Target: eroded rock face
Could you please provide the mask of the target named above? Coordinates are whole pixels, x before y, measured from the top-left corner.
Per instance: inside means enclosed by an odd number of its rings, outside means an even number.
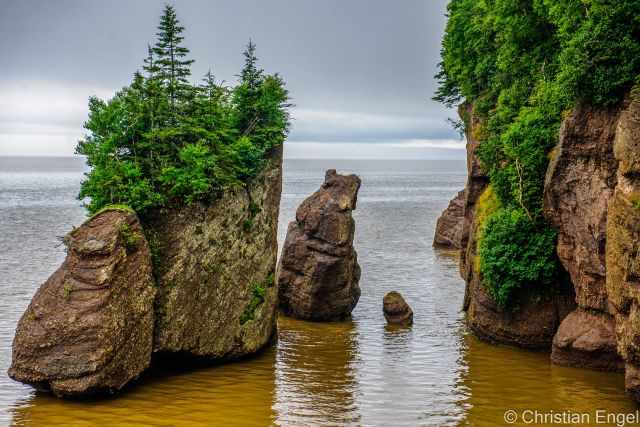
[[[606,254],[607,270],[606,287],[616,320],[617,349],[626,363],[625,370],[626,387],[636,400],[640,400],[640,183],[640,101],[634,99],[621,115],[618,125],[614,148],[615,158],[619,160],[618,183],[608,209]]]
[[[445,249],[461,249],[461,242],[464,217],[465,191],[460,191],[450,202],[448,206],[437,220],[436,228],[433,245],[435,247]]]
[[[268,343],[276,331],[277,290],[274,281],[277,253],[277,226],[282,180],[282,146],[272,153],[265,168],[244,188],[228,191],[210,205],[199,203],[155,212],[143,223],[154,254],[154,262],[157,291],[154,351],[186,354],[209,359],[232,359],[256,352]]]
[[[386,294],[383,299],[383,311],[385,318],[389,324],[403,325],[406,326],[413,324],[413,312],[410,306],[406,302],[400,293],[393,291]]]
[[[107,210],[96,215],[81,226],[69,233],[65,239],[68,249],[68,254],[63,264],[39,289],[18,324],[13,344],[13,360],[8,374],[14,379],[63,396],[72,396],[119,390],[149,366],[152,349],[153,329],[153,305],[155,294],[149,248],[135,213],[118,210]]]
[[[609,313],[606,285],[606,262],[605,255],[607,208],[616,186],[618,163],[613,154],[613,149],[619,113],[617,109],[597,109],[587,106],[579,106],[563,121],[558,145],[555,149],[546,176],[544,199],[544,215],[558,230],[557,253],[562,264],[569,274],[575,290],[578,309],[564,320],[554,341],[552,361],[567,366],[587,367],[603,370],[619,370],[623,362],[616,354],[615,325],[615,319]]]
[[[290,223],[284,244],[278,271],[278,287],[281,310],[287,315],[302,319],[322,321],[341,319],[349,316],[360,296],[359,280],[360,276],[360,268],[357,262],[357,255],[353,245],[355,226],[351,211],[356,208],[357,195],[361,182],[357,176],[353,175],[346,176],[337,174],[335,170],[329,170],[320,189],[302,203],[296,213],[296,220]]]

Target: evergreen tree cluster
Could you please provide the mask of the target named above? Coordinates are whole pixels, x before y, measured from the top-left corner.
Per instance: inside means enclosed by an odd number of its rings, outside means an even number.
[[[149,45],[142,72],[136,72],[130,85],[122,89],[108,102],[92,96],[89,101],[89,118],[85,123],[86,135],[77,145],[76,152],[85,156],[91,169],[82,184],[79,199],[90,198],[87,207],[91,214],[110,204],[128,205],[142,215],[151,208],[214,198],[229,187],[243,185],[260,171],[269,152],[284,142],[289,130],[289,97],[283,80],[277,75],[268,75],[258,67],[254,44],[250,41],[245,52],[245,63],[235,87],[229,87],[217,81],[210,70],[198,85],[190,83],[192,59],[183,43],[183,30],[172,6],[167,5],[161,18],[154,47]]]
[[[577,103],[584,102],[597,106],[610,107],[619,104],[637,81],[640,73],[640,0],[451,0],[448,6],[448,21],[442,45],[442,60],[438,77],[440,84],[435,99],[449,106],[462,102],[471,102],[483,125],[473,133],[481,139],[479,155],[501,205],[482,225],[479,240],[480,270],[491,293],[503,305],[513,305],[519,291],[548,286],[557,280],[558,264],[555,254],[554,231],[541,216],[544,180],[551,150],[557,143],[561,121]]]

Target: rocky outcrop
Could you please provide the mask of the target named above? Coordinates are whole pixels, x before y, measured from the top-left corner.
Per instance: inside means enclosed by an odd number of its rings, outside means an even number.
[[[393,324],[407,326],[411,325],[413,322],[413,312],[410,306],[406,302],[400,293],[393,291],[386,294],[383,299],[383,311],[385,319],[389,324]]]
[[[277,253],[277,225],[281,192],[282,146],[271,155],[266,167],[245,187],[226,192],[211,204],[196,203],[155,212],[145,219],[144,226],[154,254],[154,263],[157,289],[154,351],[180,353],[211,359],[231,359],[256,352],[269,342],[276,330],[277,290],[274,281]]]
[[[544,203],[545,218],[558,229],[557,255],[570,276],[575,292],[578,309],[564,320],[554,341],[551,359],[554,363],[571,366],[578,366],[604,370],[621,370],[621,361],[616,352],[615,321],[609,312],[606,285],[606,264],[605,253],[607,214],[607,206],[614,192],[617,180],[617,162],[613,153],[613,148],[619,113],[618,109],[598,109],[588,106],[577,106],[563,122],[558,145],[553,151],[545,182]]]
[[[465,192],[461,190],[450,202],[448,206],[443,212],[437,221],[433,245],[435,247],[445,249],[461,249],[462,230],[463,226],[464,216]]]
[[[64,263],[39,289],[18,324],[13,345],[13,360],[8,374],[14,379],[63,396],[71,396],[119,390],[148,367],[152,351],[154,286],[149,248],[135,213],[116,209],[109,209],[97,214],[65,237],[68,253]]]
[[[281,310],[287,315],[302,319],[321,321],[341,319],[349,316],[360,296],[360,289],[358,284],[360,277],[360,269],[353,243],[355,228],[352,212],[356,207],[357,195],[361,182],[357,176],[353,175],[346,176],[337,174],[335,170],[329,170],[320,189],[304,201],[296,211],[296,220],[290,223],[282,251],[278,272],[278,287]]]
[[[464,194],[464,212],[462,226],[460,268],[461,274],[466,283],[463,309],[467,312],[467,325],[479,337],[490,342],[520,346],[525,348],[538,349],[550,348],[555,333],[561,321],[575,306],[572,288],[560,282],[555,288],[558,292],[538,298],[523,298],[523,302],[517,310],[513,311],[501,308],[490,296],[484,286],[479,270],[477,248],[477,239],[480,217],[486,217],[491,208],[492,192],[487,174],[483,171],[477,153],[480,142],[478,137],[482,132],[482,124],[475,116],[472,108],[466,104],[460,107],[459,112],[466,125],[468,178]]]
[[[618,124],[613,153],[618,161],[618,180],[614,195],[609,204],[607,226],[606,259],[607,270],[606,287],[608,296],[616,322],[617,349],[625,362],[625,375],[626,389],[640,402],[640,100],[634,99],[622,113]]]
[[[245,186],[226,191],[212,202],[167,208],[145,215],[142,227],[133,211],[119,208],[108,208],[97,214],[65,238],[69,253],[64,263],[37,292],[18,325],[14,342],[13,361],[9,374],[12,378],[64,396],[78,396],[119,390],[149,366],[152,352],[176,353],[208,360],[232,359],[256,352],[268,343],[276,330],[277,289],[274,281],[277,251],[277,224],[281,192],[282,150],[281,146],[270,155],[263,170]]]

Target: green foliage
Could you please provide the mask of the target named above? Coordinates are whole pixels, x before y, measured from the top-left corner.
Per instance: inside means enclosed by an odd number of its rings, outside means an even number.
[[[484,122],[479,154],[484,169],[488,172],[494,190],[503,208],[496,218],[512,218],[516,211],[524,215],[529,224],[530,239],[522,241],[524,253],[540,257],[531,261],[531,271],[510,276],[507,268],[495,268],[497,262],[481,262],[485,282],[493,289],[517,289],[535,284],[530,277],[546,278],[546,272],[557,265],[553,256],[553,245],[541,244],[549,238],[549,228],[542,219],[542,199],[545,173],[549,162],[549,153],[557,142],[560,125],[564,114],[580,102],[608,106],[619,103],[635,83],[640,72],[640,2],[632,0],[452,0],[448,7],[448,22],[442,46],[442,59],[438,76],[440,86],[434,99],[449,105],[465,101],[474,104],[474,113]],[[495,225],[484,230],[484,239],[498,246],[494,250],[507,255],[512,244],[508,233],[500,233],[501,228]]]
[[[143,68],[146,75],[136,72],[132,83],[106,102],[94,97],[89,100],[89,117],[85,124],[87,135],[77,144],[76,153],[85,155],[91,170],[83,181],[79,197],[88,200],[87,209],[93,213],[110,204],[125,204],[143,215],[147,210],[175,203],[191,203],[198,200],[205,201],[215,197],[226,188],[242,185],[257,174],[264,165],[266,156],[272,148],[282,144],[289,131],[288,93],[279,75],[267,75],[258,67],[254,43],[250,42],[245,53],[245,63],[237,87],[231,88],[218,84],[210,70],[200,84],[194,85],[188,81],[193,60],[187,59],[189,51],[183,44],[183,30],[172,7],[166,6],[158,29],[156,45],[149,47]]]
[[[480,229],[481,237],[479,241],[480,268],[485,283],[491,295],[498,304],[503,307],[512,307],[517,303],[516,298],[519,292],[535,289],[540,290],[551,285],[557,276],[558,266],[554,251],[556,238],[556,232],[544,222],[533,222],[523,210],[516,207],[511,207],[504,209],[500,209],[490,216]]]
[[[255,283],[252,290],[251,299],[240,318],[240,324],[242,325],[249,321],[254,319],[255,311],[259,305],[263,303],[265,298],[265,287],[259,283]]]

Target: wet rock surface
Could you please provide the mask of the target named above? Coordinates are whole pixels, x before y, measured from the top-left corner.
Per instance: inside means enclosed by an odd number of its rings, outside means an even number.
[[[149,248],[137,218],[133,212],[111,209],[97,214],[65,237],[68,254],[62,266],[40,287],[18,324],[13,344],[13,358],[9,374],[14,379],[54,393],[60,396],[77,396],[119,390],[149,366],[151,356],[153,333],[153,305],[155,294]]]
[[[357,255],[353,245],[355,226],[352,211],[356,208],[357,194],[361,184],[360,179],[354,175],[345,176],[337,174],[335,170],[328,170],[321,188],[303,202],[297,210],[295,220],[289,224],[278,270],[278,287],[280,308],[286,315],[302,319],[321,321],[336,320],[348,317],[360,298],[359,280],[360,276],[360,268],[357,262]]]
[[[384,316],[388,323],[391,324],[402,325],[407,326],[413,324],[413,312],[410,306],[406,302],[400,293],[393,291],[386,294],[383,299],[383,310]]]

